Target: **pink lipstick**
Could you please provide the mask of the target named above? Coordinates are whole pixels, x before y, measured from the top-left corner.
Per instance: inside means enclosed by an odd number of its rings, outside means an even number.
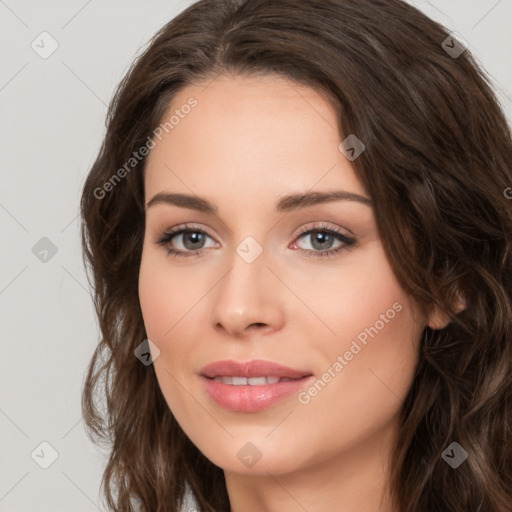
[[[304,387],[311,383],[314,378],[313,374],[309,371],[298,370],[265,360],[254,360],[246,362],[239,362],[232,360],[225,360],[215,362],[204,367],[200,372],[205,390],[212,400],[222,407],[230,410],[244,412],[256,412],[267,408],[297,392]]]

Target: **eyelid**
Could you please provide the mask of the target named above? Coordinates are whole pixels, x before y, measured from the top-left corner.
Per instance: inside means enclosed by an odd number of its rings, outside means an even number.
[[[208,230],[201,226],[190,223],[184,223],[165,229],[158,230],[157,239],[153,241],[156,243],[164,236],[169,235],[175,235],[180,234],[185,231],[195,231],[202,232],[209,236],[209,237],[214,238],[208,231]]]
[[[301,228],[300,228],[299,232],[294,237],[298,237],[308,232],[313,231],[322,231],[324,230],[329,231],[333,231],[341,235],[345,235],[344,234],[339,227],[330,226],[322,221],[315,221],[321,223],[318,225],[313,222]],[[355,237],[355,235],[352,231],[347,228],[342,228],[350,234],[344,236],[351,237]]]

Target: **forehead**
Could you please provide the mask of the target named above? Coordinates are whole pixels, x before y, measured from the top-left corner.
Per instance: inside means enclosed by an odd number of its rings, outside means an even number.
[[[173,99],[161,123],[173,117],[172,127],[163,132],[148,156],[145,179],[146,199],[163,190],[184,192],[234,202],[238,199],[241,205],[248,205],[252,202],[263,202],[292,191],[304,192],[314,188],[340,188],[364,195],[364,189],[356,176],[351,164],[338,149],[341,140],[335,111],[322,94],[311,88],[274,75],[248,77],[222,75],[213,80],[186,86]]]

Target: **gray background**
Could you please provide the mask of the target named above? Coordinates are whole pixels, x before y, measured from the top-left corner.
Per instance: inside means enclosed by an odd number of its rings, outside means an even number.
[[[0,512],[58,511],[79,512],[103,510],[98,491],[106,456],[86,438],[81,419],[80,396],[86,367],[100,335],[80,254],[78,208],[82,184],[104,136],[106,109],[114,89],[138,51],[161,26],[192,2],[155,0],[151,2],[130,2],[89,0],[57,1],[0,0],[0,114],[1,166],[0,221],[3,236],[0,266],[1,355],[0,366]],[[411,2],[433,18],[465,37],[470,49],[491,76],[507,118],[512,121],[512,0],[445,1]],[[59,456],[46,470],[39,465],[52,462],[52,449],[40,443],[47,441]],[[51,49],[52,37],[59,46],[47,59],[39,55]],[[52,36],[39,36],[44,30]]]

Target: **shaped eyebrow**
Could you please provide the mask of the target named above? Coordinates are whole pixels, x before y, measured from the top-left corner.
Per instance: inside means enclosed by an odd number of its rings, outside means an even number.
[[[343,200],[359,202],[370,207],[372,206],[372,201],[368,198],[355,193],[339,190],[338,191],[316,192],[310,192],[302,194],[293,194],[282,197],[278,202],[276,206],[276,212],[287,212],[298,209],[307,207],[318,204]]]
[[[340,191],[316,192],[312,192],[287,195],[280,198],[275,207],[276,212],[287,212],[323,203],[345,200],[346,201],[355,201],[371,207],[373,202],[368,198],[355,193],[339,190]],[[212,214],[217,213],[218,208],[207,200],[196,196],[178,193],[159,192],[150,200],[146,204],[146,209],[159,204],[168,204]]]
[[[168,204],[190,209],[192,209],[208,213],[216,213],[218,209],[205,199],[195,196],[184,194],[174,193],[158,192],[151,200],[146,203],[146,209],[159,204]]]

